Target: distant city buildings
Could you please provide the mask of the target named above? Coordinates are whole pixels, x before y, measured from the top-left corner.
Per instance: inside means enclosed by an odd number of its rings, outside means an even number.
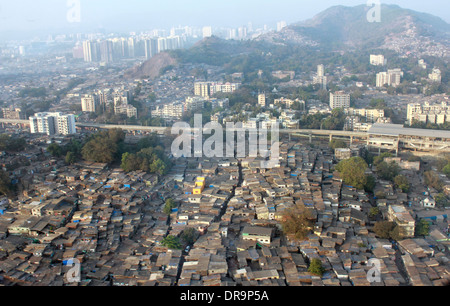
[[[313,84],[319,84],[322,90],[323,89],[327,89],[327,76],[325,76],[325,68],[323,64],[317,66],[317,74],[314,78]]]
[[[114,113],[117,114],[123,114],[127,115],[128,118],[137,118],[137,108],[129,104],[129,102],[131,99],[131,93],[128,91],[121,91],[123,92],[118,92],[114,95],[113,99],[114,103]]]
[[[285,108],[291,109],[295,103],[298,103],[300,107],[299,111],[305,111],[306,109],[306,102],[302,100],[298,99],[293,100],[282,97],[283,98],[275,99],[274,100],[274,105],[284,105],[287,107]]]
[[[196,96],[192,97],[187,97],[184,102],[176,102],[165,104],[161,106],[157,106],[156,109],[151,112],[152,117],[157,117],[168,120],[178,120],[182,118],[186,113],[190,112],[201,111],[204,107],[205,102],[209,101],[207,98]],[[213,99],[210,100],[213,109],[219,107],[228,107],[229,99]]]
[[[422,103],[412,103],[408,104],[407,111],[407,120],[409,125],[416,121],[424,123],[443,124],[450,121],[450,105],[446,102],[431,104],[428,102]]]
[[[175,35],[175,36],[160,37],[122,38],[124,37],[99,40],[87,40],[82,43],[82,46],[75,46],[73,50],[74,58],[83,58],[85,62],[96,62],[109,63],[121,59],[144,57],[148,59],[163,51],[170,50],[180,49],[185,46],[186,38],[182,36]]]
[[[376,66],[383,66],[387,65],[387,61],[383,55],[370,55],[370,64]]]
[[[1,108],[1,112],[2,118],[7,119],[14,119],[18,120],[25,119],[25,115],[21,108],[18,108],[8,107],[6,108]]]
[[[262,107],[266,107],[267,100],[266,98],[266,94],[264,93],[260,94],[258,96],[258,104]]]
[[[341,91],[334,93],[330,93],[330,107],[331,109],[340,108],[349,108],[350,106],[350,94],[347,94],[342,91]]]
[[[81,103],[82,111],[85,112],[96,112],[98,108],[99,102],[99,98],[97,95],[93,94],[89,95],[84,95],[81,99]]]
[[[385,117],[385,113],[384,109],[364,109],[366,108],[360,109],[352,108],[348,108],[344,110],[344,113],[349,116],[358,116],[366,119],[367,122],[376,122],[379,118],[383,118]]]
[[[427,69],[427,65],[424,59],[420,59],[418,62],[419,67],[421,67],[423,69]]]
[[[55,135],[68,135],[76,133],[75,120],[75,116],[70,114],[65,114],[58,112],[53,113],[47,112],[38,113],[33,116],[29,118],[30,124],[30,130],[32,134],[39,133],[46,134],[50,136]]]
[[[212,27],[210,26],[205,26],[205,28],[204,26],[202,30],[203,34],[203,38],[207,38],[212,36]]]
[[[282,30],[286,27],[287,27],[287,25],[286,21],[279,21],[281,22],[277,22],[277,30],[278,32]]]
[[[272,77],[279,79],[283,79],[290,78],[288,79],[293,80],[295,77],[295,71],[273,71],[272,73]]]
[[[400,69],[392,69],[385,72],[381,72],[376,75],[376,87],[380,88],[385,86],[386,85],[395,87],[400,85],[401,83],[401,78],[402,78],[404,74],[402,70]]]
[[[432,71],[432,72],[428,77],[430,81],[437,83],[441,83],[442,79],[441,70],[436,68],[435,67]]]
[[[241,84],[239,83],[232,83],[226,82],[228,83],[214,82],[196,82],[194,85],[194,95],[197,96],[205,97],[207,98],[213,96],[215,93],[220,92],[227,93],[231,93],[239,89]]]

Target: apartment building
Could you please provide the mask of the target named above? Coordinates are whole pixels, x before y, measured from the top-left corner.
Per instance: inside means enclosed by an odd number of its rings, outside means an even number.
[[[151,112],[152,116],[153,117],[157,117],[170,120],[174,120],[181,119],[183,116],[185,112],[185,106],[181,103],[173,103],[169,104],[165,104],[164,106],[157,106],[157,108]]]
[[[124,104],[126,105],[119,105],[114,108],[115,112],[115,114],[126,114],[128,118],[137,118],[137,108],[129,104]]]
[[[442,79],[441,70],[436,68],[435,67],[432,71],[432,72],[428,77],[430,81],[438,83],[441,83]]]
[[[304,110],[306,109],[306,105],[305,101],[298,99],[293,100],[282,97],[283,98],[275,99],[274,100],[274,105],[284,105],[287,107],[285,108],[291,109],[295,102],[296,104],[296,102],[300,103],[300,110]]]
[[[82,111],[85,112],[96,112],[99,104],[99,98],[97,95],[93,94],[89,95],[84,95],[81,99],[81,103]]]
[[[76,133],[75,120],[75,116],[70,114],[65,115],[65,114],[58,112],[52,113],[46,112],[44,113],[38,113],[33,116],[29,118],[30,124],[30,129],[31,133],[39,133],[46,134],[50,136],[59,134],[62,135],[68,135]]]
[[[365,118],[367,122],[376,122],[379,118],[383,118],[385,117],[385,113],[383,109],[364,109],[348,108],[344,110],[344,113],[349,116],[359,116]]]
[[[408,104],[407,111],[407,120],[410,125],[415,121],[417,121],[425,123],[442,124],[446,122],[450,122],[450,105],[446,102],[431,104],[428,102],[424,102],[423,104],[419,103],[414,103]]]
[[[414,219],[404,206],[398,205],[390,205],[388,209],[388,220],[397,224],[400,228],[400,235],[404,238],[414,237],[415,233],[415,221]]]
[[[240,83],[234,83],[226,82],[228,83],[212,82],[196,82],[194,85],[194,92],[195,96],[209,97],[214,95],[214,94],[218,92],[231,93],[239,89],[240,85]]]
[[[380,88],[386,85],[395,87],[400,85],[401,83],[401,78],[402,78],[404,74],[402,70],[400,69],[392,69],[385,72],[381,72],[376,75],[376,87]]]
[[[385,66],[387,63],[387,61],[383,55],[370,55],[370,64],[376,66]]]
[[[4,116],[1,118],[10,119],[17,119],[15,120],[25,119],[25,115],[21,108],[15,108],[9,107],[7,108],[2,108],[1,110],[1,114]]]
[[[267,100],[266,95],[264,92],[263,94],[259,94],[258,97],[258,104],[263,107],[266,107]]]
[[[349,108],[350,106],[350,94],[347,94],[342,91],[334,93],[330,93],[330,107],[331,109],[340,108]]]

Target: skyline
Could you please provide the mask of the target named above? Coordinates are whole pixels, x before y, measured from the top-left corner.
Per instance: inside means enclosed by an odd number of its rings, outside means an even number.
[[[204,26],[221,27],[238,27],[252,23],[255,28],[265,26],[274,27],[278,21],[285,21],[289,24],[306,20],[311,18],[330,7],[338,5],[350,6],[367,5],[367,0],[324,0],[319,3],[308,0],[284,0],[280,1],[266,0],[260,1],[248,0],[244,3],[234,0],[212,4],[205,0],[196,0],[192,3],[180,0],[145,2],[141,0],[130,0],[126,2],[122,0],[103,0],[91,1],[81,0],[43,0],[38,2],[29,0],[21,0],[16,2],[0,3],[0,39],[10,39],[40,35],[99,31],[116,32],[140,31],[157,28],[167,29],[178,25],[200,27]],[[450,14],[448,10],[442,9],[442,2],[435,0],[426,2],[420,1],[393,0],[388,2],[381,1],[382,4],[393,4],[405,8],[434,15],[450,23]],[[69,22],[68,17],[69,11],[76,6],[77,1],[80,5],[80,22]]]

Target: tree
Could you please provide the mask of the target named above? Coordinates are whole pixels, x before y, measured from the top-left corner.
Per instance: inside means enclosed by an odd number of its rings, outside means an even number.
[[[379,221],[375,223],[373,230],[377,236],[383,239],[388,239],[391,237],[391,233],[394,229],[396,225],[395,224],[394,222],[386,221]]]
[[[384,161],[382,161],[376,166],[378,175],[383,179],[391,181],[393,181],[396,176],[399,175],[400,169],[400,167],[394,162],[388,163]]]
[[[160,175],[162,175],[166,174],[167,167],[166,166],[166,165],[161,159],[157,158],[156,157],[150,166],[150,170],[152,173],[156,173]]]
[[[325,270],[323,267],[322,262],[317,258],[312,259],[312,260],[308,269],[308,272],[318,276],[322,276],[324,274]]]
[[[440,207],[445,208],[449,206],[450,206],[450,203],[447,196],[443,193],[439,193],[439,194],[435,196],[435,201],[437,206]]]
[[[0,134],[0,151],[19,152],[24,150],[26,146],[26,141],[24,138],[18,137],[12,137],[7,134]]]
[[[181,235],[181,237],[187,244],[191,244],[194,243],[196,235],[197,234],[195,229],[193,228],[186,228]]]
[[[373,158],[373,163],[377,168],[378,166],[381,162],[383,162],[386,157],[392,157],[392,154],[387,152],[381,154],[380,155]]]
[[[368,175],[367,178],[366,183],[364,187],[365,191],[369,192],[373,192],[375,188],[376,184],[376,180],[374,176],[370,175]]]
[[[172,235],[169,235],[162,239],[161,244],[162,245],[170,249],[181,249],[182,247],[179,238]]]
[[[379,221],[375,223],[373,230],[378,237],[385,239],[392,239],[397,241],[401,240],[404,235],[404,234],[401,228],[393,222],[389,221]]]
[[[333,139],[330,143],[330,148],[334,150],[338,148],[346,148],[348,147],[346,143],[342,140],[338,139]]]
[[[416,224],[415,231],[415,236],[428,236],[429,234],[430,225],[429,222],[423,219]]]
[[[403,175],[399,175],[394,178],[394,180],[395,186],[400,189],[404,192],[406,193],[409,192],[410,188],[410,183],[408,179]]]
[[[68,151],[65,157],[65,160],[66,164],[71,165],[75,163],[77,159],[77,158],[74,152],[69,151],[69,153]]]
[[[342,161],[336,166],[336,170],[340,173],[345,184],[350,185],[358,189],[363,190],[367,183],[367,178],[366,171],[368,167],[367,163],[362,158],[358,157],[353,157]]]
[[[433,188],[439,191],[442,191],[443,187],[443,184],[438,174],[434,171],[428,171],[424,172],[424,178],[425,184],[429,187]]]
[[[301,241],[306,239],[307,235],[310,233],[313,228],[314,224],[314,219],[311,210],[300,206],[296,206],[296,207],[289,209],[283,214],[283,218],[281,223],[283,232],[285,235],[295,240]]]
[[[173,209],[177,207],[177,206],[174,200],[170,198],[168,200],[167,198],[165,205],[163,209],[163,211],[165,214],[169,215],[171,214]]]
[[[90,161],[101,163],[111,163],[117,160],[121,156],[120,153],[123,143],[125,139],[125,134],[123,130],[119,129],[113,129],[106,131],[102,131],[94,135],[82,148],[81,152],[83,159]]]
[[[91,140],[86,143],[82,150],[83,159],[99,163],[112,163],[115,159],[115,155],[117,151],[117,144],[113,142],[107,138],[97,137]]]
[[[450,178],[450,163],[448,163],[442,170],[442,171],[446,176]]]
[[[379,216],[380,210],[378,207],[371,207],[369,213],[369,217],[373,218],[377,216],[378,214]]]
[[[47,147],[47,151],[54,157],[58,157],[62,156],[63,152],[63,151],[60,145],[56,144],[57,143],[52,143]]]
[[[0,194],[5,195],[10,195],[13,188],[12,185],[11,180],[9,176],[5,171],[1,170],[0,171]]]

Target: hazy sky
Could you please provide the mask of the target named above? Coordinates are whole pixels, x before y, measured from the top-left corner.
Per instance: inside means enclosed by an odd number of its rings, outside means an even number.
[[[252,22],[255,26],[268,25],[273,28],[278,21],[284,20],[290,23],[306,20],[327,8],[334,5],[354,6],[367,4],[367,0],[198,0],[0,0],[0,33],[4,37],[6,33],[12,35],[18,32],[32,34],[42,31],[57,33],[68,31],[94,31],[100,29],[104,29],[108,31],[122,31],[126,33],[132,30],[140,30],[158,28],[168,28],[179,25],[202,26],[209,25],[216,26],[237,27]],[[380,0],[384,4],[396,4],[402,7],[436,15],[450,23],[450,5],[448,0]],[[73,2],[80,2],[80,22],[69,23],[67,16]]]

